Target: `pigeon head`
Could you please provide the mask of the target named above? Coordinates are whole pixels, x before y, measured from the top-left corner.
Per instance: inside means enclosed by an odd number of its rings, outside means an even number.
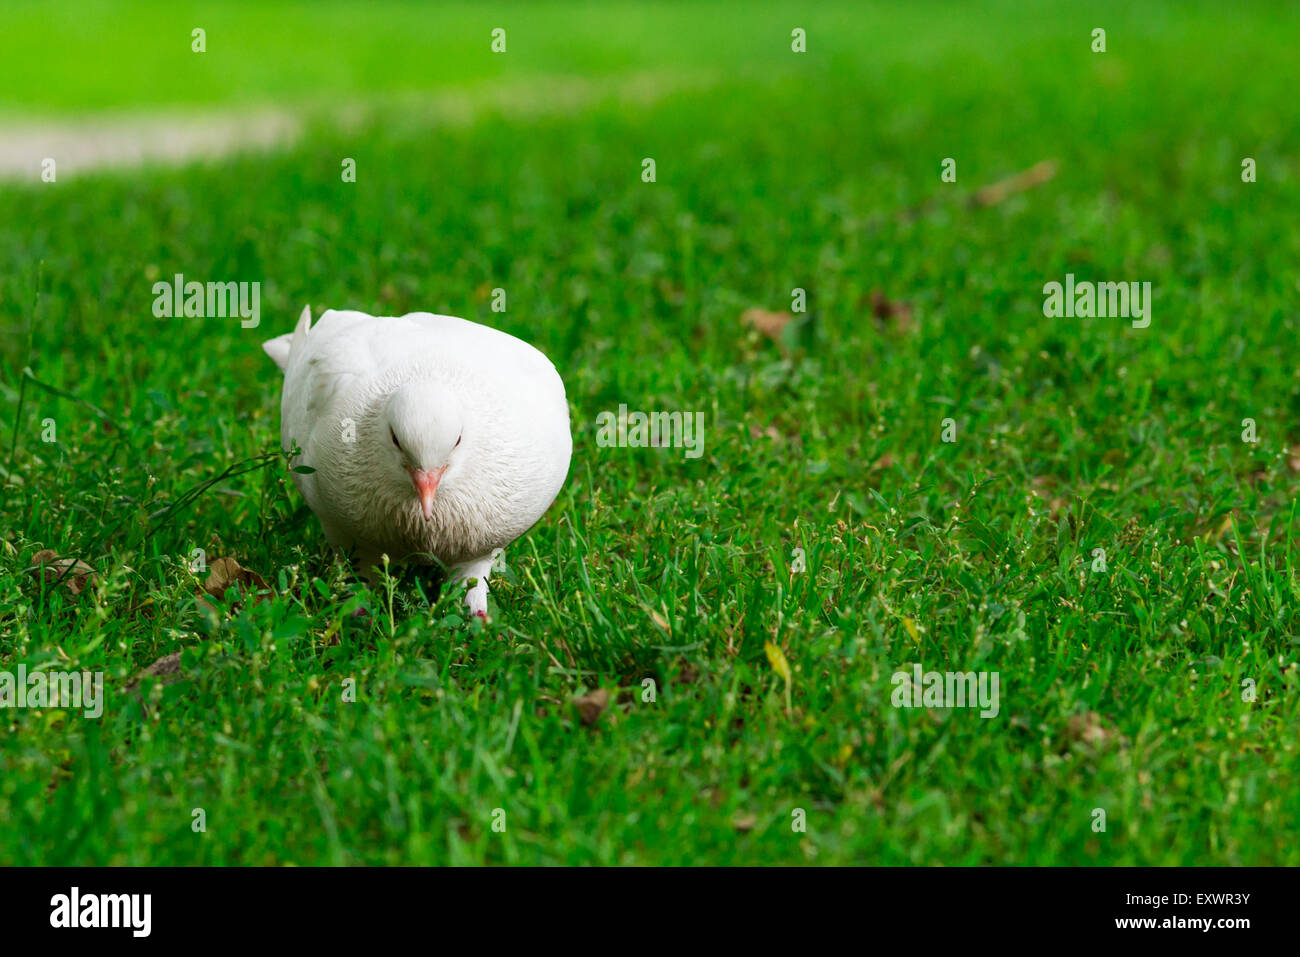
[[[425,519],[429,518],[439,485],[452,462],[455,451],[463,439],[464,423],[461,405],[454,394],[447,388],[431,381],[413,381],[402,385],[391,394],[386,402],[382,426],[387,429],[383,439],[389,443],[393,460],[409,477],[413,492],[418,497]]]

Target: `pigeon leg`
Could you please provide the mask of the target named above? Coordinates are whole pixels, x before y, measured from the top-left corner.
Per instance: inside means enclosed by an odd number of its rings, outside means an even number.
[[[470,613],[486,620],[487,612],[488,579],[494,562],[502,550],[496,549],[490,555],[455,566],[451,569],[453,583],[473,581],[466,593],[465,601]]]

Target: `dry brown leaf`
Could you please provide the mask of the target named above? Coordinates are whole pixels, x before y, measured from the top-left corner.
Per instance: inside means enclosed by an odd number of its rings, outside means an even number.
[[[252,591],[256,596],[271,589],[261,575],[251,570],[244,568],[232,557],[223,557],[214,560],[209,567],[209,575],[203,586],[204,591],[209,595],[219,599],[224,598],[226,591],[233,585],[238,587],[242,595]]]
[[[914,325],[912,307],[906,302],[889,300],[881,289],[874,289],[870,294],[870,304],[873,316],[884,325],[891,325],[901,331],[907,331]]]
[[[213,560],[209,566],[209,574],[197,599],[197,606],[214,614],[219,614],[217,607],[205,598],[204,594],[216,599],[223,599],[227,590],[232,586],[237,588],[242,599],[251,596],[255,602],[265,600],[270,591],[270,587],[261,575],[251,570],[244,568],[232,557],[224,557]]]
[[[184,679],[184,675],[181,667],[181,652],[174,652],[158,659],[143,669],[128,685],[126,690],[130,692],[135,690],[145,678],[157,678],[161,684],[168,685]]]
[[[785,328],[794,318],[793,314],[786,312],[775,312],[756,308],[752,308],[742,313],[741,322],[752,326],[778,344],[782,344],[782,333]]]
[[[1101,717],[1096,711],[1090,711],[1083,714],[1077,714],[1070,716],[1067,726],[1068,737],[1073,741],[1080,741],[1093,746],[1099,746],[1117,737],[1116,733],[1104,725]]]
[[[733,821],[733,825],[736,830],[743,832],[747,832],[753,829],[757,825],[758,821],[757,816],[751,813],[747,813],[736,816]]]
[[[1222,519],[1217,526],[1211,527],[1204,532],[1201,537],[1205,541],[1217,541],[1222,538],[1227,531],[1232,527],[1235,513],[1230,511]]]
[[[589,693],[574,698],[573,703],[583,724],[590,727],[596,723],[608,705],[609,699],[609,691],[603,688],[599,688]]]
[[[765,437],[776,442],[780,442],[785,440],[785,436],[773,425],[769,425],[765,429],[761,429],[755,424],[749,425],[749,433],[752,439],[757,439]]]
[[[181,652],[175,652],[160,658],[141,671],[140,677],[153,677],[163,679],[165,684],[178,679],[182,672],[181,665]]]
[[[42,573],[46,584],[61,582],[73,596],[78,595],[89,585],[94,584],[98,577],[92,567],[80,560],[60,558],[53,549],[43,549],[33,556],[33,566],[28,570],[33,574]]]
[[[1049,518],[1056,520],[1062,511],[1068,508],[1068,502],[1062,497],[1050,494],[1057,485],[1058,481],[1055,476],[1045,475],[1039,475],[1031,478],[1032,492],[1035,497],[1046,501]],[[1039,492],[1039,489],[1045,489],[1045,492]]]
[[[1027,169],[992,184],[982,187],[974,193],[973,202],[976,206],[988,207],[1002,202],[1009,197],[1037,186],[1050,180],[1057,174],[1057,163],[1052,160],[1044,160]]]

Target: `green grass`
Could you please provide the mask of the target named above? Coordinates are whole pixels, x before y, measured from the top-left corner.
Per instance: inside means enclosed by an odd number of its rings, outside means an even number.
[[[24,4],[0,11],[0,56],[22,56],[2,106],[14,112],[256,104],[576,76],[597,91],[634,73],[688,78],[655,99],[422,128],[386,107],[354,134],[320,123],[292,150],[207,164],[0,187],[0,671],[39,665],[106,672],[104,717],[54,710],[0,710],[0,864],[558,863],[1300,864],[1297,767],[1300,613],[1295,547],[1300,131],[1287,74],[1300,32],[1294,9],[1150,3],[1075,13],[1072,6],[827,6],[808,16],[777,5],[500,6],[478,14],[397,4],[340,30],[342,5],[204,7],[247,42],[225,67],[158,46],[166,28],[200,16],[94,6],[47,29]],[[452,593],[429,607],[416,580],[370,595],[330,552],[279,461],[217,482],[180,510],[186,492],[277,446],[279,381],[259,342],[289,329],[302,306],[450,312],[496,324],[548,353],[567,381],[576,438],[570,480],[543,522],[508,551],[487,628],[464,623]],[[236,320],[153,318],[151,281],[177,271],[191,278],[262,281],[262,328],[244,330]],[[890,676],[913,666],[1000,673],[1001,714],[894,709]],[[1041,286],[1065,276],[1154,283],[1153,323],[1043,317]],[[706,413],[705,453],[597,447],[594,420],[619,406]],[[234,557],[273,584],[271,601],[204,612],[186,563],[193,549]],[[41,547],[91,563],[100,582],[76,598],[26,572]],[[807,289],[809,309],[779,346],[740,324],[745,308],[789,309],[792,288]],[[969,203],[974,190],[1050,158],[1056,177],[988,208]],[[179,650],[185,681],[127,690],[143,666]],[[599,686],[614,694],[595,727],[582,724],[571,699]],[[873,318],[874,289],[913,308],[912,325]],[[763,646],[770,640],[790,661],[792,710]],[[486,31],[505,24],[511,52],[493,60]],[[789,53],[791,27],[809,28],[809,53]],[[491,313],[487,289],[507,288],[509,312]],[[1092,27],[1107,28],[1109,53],[1089,52]],[[340,182],[342,156],[358,159],[358,183]],[[942,158],[958,159],[958,183],[940,183]],[[1259,182],[1241,183],[1244,156],[1258,160]],[[657,183],[639,179],[644,156],[657,159]],[[1259,443],[1242,442],[1242,419],[1256,420]]]

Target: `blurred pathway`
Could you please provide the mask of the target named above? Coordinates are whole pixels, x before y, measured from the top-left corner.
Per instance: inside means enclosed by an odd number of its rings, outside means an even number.
[[[0,121],[0,180],[42,182],[43,162],[54,158],[58,179],[100,169],[141,167],[148,164],[173,165],[216,159],[243,152],[288,148],[298,141],[309,124],[320,122],[349,132],[379,120],[417,129],[441,125],[466,125],[491,112],[520,117],[573,113],[606,100],[633,105],[650,103],[672,93],[711,85],[715,79],[707,74],[655,73],[593,80],[567,77],[550,77],[464,90],[402,94],[340,104],[308,103],[295,109],[265,108],[106,114],[77,119]]]

